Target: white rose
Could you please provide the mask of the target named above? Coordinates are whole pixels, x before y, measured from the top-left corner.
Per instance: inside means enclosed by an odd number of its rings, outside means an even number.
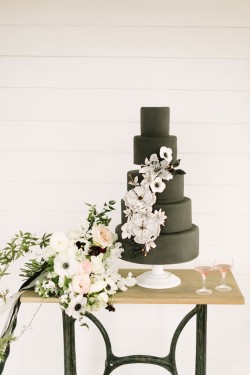
[[[94,225],[92,229],[93,243],[94,241],[95,245],[102,247],[102,248],[111,247],[116,238],[104,224],[97,224],[99,225]]]
[[[59,252],[64,251],[67,247],[69,243],[69,239],[67,235],[65,233],[61,232],[57,232],[53,233],[50,239],[50,244],[51,248],[57,252]]]

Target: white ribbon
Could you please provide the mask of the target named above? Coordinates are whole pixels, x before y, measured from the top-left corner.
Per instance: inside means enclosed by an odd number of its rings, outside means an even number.
[[[41,275],[39,275],[36,279],[32,280],[27,286],[20,291],[15,293],[11,296],[6,299],[6,303],[5,301],[0,307],[0,319],[8,310],[9,312],[8,316],[6,319],[6,323],[5,321],[4,327],[1,332],[0,337],[3,337],[7,335],[8,333],[7,329],[10,322],[10,320],[14,307],[16,303],[20,297],[26,290],[31,288],[35,286],[37,279],[38,281],[41,277]]]

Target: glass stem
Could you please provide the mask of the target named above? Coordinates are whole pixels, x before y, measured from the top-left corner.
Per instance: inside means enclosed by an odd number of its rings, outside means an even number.
[[[202,289],[206,289],[206,275],[204,274],[202,274]]]
[[[226,285],[225,284],[225,279],[226,273],[224,272],[221,273],[222,277],[222,286]]]

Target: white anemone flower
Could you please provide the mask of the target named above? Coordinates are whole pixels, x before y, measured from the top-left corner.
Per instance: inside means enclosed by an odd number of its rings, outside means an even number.
[[[163,147],[165,146],[161,147],[160,152],[160,156],[161,158],[166,160],[170,163],[172,160],[172,150],[171,148]]]
[[[74,255],[74,254],[67,252],[62,252],[58,254],[57,254],[54,260],[54,271],[60,276],[72,277],[75,273],[76,275],[79,265]]]
[[[60,252],[66,250],[67,247],[69,242],[69,238],[68,237],[65,233],[61,232],[57,232],[53,233],[50,239],[50,244],[51,248],[57,252]]]
[[[85,311],[85,307],[87,303],[87,298],[82,296],[83,295],[79,295],[77,296],[72,298],[68,306],[65,311],[68,316],[72,316],[75,319],[79,319],[81,315],[82,313],[83,315]]]
[[[112,295],[115,294],[118,288],[116,282],[112,279],[114,278],[108,277],[110,278],[106,278],[106,282],[107,284],[105,288],[106,292],[108,295]]]
[[[159,193],[163,192],[166,186],[166,185],[162,180],[160,177],[156,177],[158,178],[155,178],[153,182],[150,185],[150,189],[151,187],[152,192],[157,193],[155,192]]]

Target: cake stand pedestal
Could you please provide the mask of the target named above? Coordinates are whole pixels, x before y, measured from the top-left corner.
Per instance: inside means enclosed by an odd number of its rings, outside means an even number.
[[[181,284],[181,282],[180,278],[169,272],[168,272],[163,269],[164,265],[154,265],[153,264],[152,269],[153,270],[147,271],[138,276],[137,277],[137,285],[138,285],[145,288],[158,289],[166,289],[175,287]]]

